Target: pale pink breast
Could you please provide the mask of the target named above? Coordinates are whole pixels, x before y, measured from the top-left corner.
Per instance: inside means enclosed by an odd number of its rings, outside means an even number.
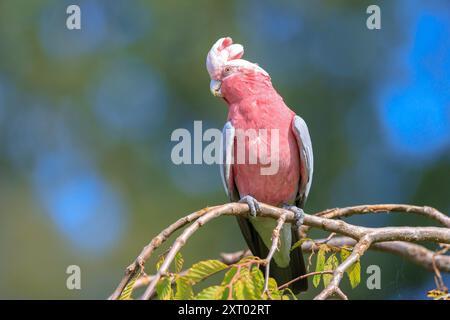
[[[297,144],[293,133],[291,129],[291,125],[294,113],[281,101],[274,104],[260,103],[253,101],[241,102],[239,106],[230,106],[229,118],[236,130],[258,129],[267,129],[267,139],[261,139],[261,135],[257,135],[256,139],[248,139],[245,143],[245,149],[246,155],[255,150],[255,146],[259,146],[259,150],[267,150],[270,156],[276,155],[278,149],[278,169],[274,174],[262,175],[261,168],[270,166],[274,169],[277,165],[272,162],[268,165],[262,165],[260,157],[262,152],[257,152],[258,164],[248,164],[248,157],[245,164],[237,164],[237,138],[235,142],[235,162],[233,166],[233,174],[235,182],[241,197],[251,195],[259,201],[277,206],[294,201],[296,195],[300,177],[300,164]],[[271,129],[278,129],[278,136],[279,142],[278,146],[271,146],[271,135],[276,133]],[[276,161],[276,158],[271,158],[271,161]]]

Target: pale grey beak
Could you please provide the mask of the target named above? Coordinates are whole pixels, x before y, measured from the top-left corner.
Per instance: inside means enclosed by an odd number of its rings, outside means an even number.
[[[215,80],[211,80],[210,85],[210,90],[213,95],[217,97],[222,97],[221,90],[221,81]]]

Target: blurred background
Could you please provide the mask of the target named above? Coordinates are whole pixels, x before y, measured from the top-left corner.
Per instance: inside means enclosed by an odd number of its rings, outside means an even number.
[[[258,63],[270,73],[274,85],[290,107],[305,119],[309,126],[315,153],[315,174],[306,212],[314,212],[333,207],[373,203],[406,203],[432,206],[448,214],[450,207],[450,3],[446,1],[275,1],[123,1],[119,0],[51,1],[0,0],[0,298],[25,298],[104,299],[116,287],[126,267],[157,232],[180,217],[197,209],[227,201],[216,165],[174,165],[170,160],[172,131],[177,128],[193,129],[193,120],[203,120],[203,128],[222,128],[228,112],[225,103],[210,94],[204,59],[212,44],[221,36],[230,36],[245,47],[245,59]],[[435,288],[432,274],[400,258],[380,253],[369,253],[362,261],[362,286],[350,291],[347,280],[344,289],[351,299],[425,299],[427,290]],[[231,252],[245,247],[235,219],[222,218],[197,233],[182,251],[188,266],[201,259],[216,258],[220,252]],[[399,214],[356,217],[349,221],[370,226],[431,224],[426,219]],[[382,269],[382,289],[369,291],[366,286],[366,267],[377,263]],[[71,4],[79,4],[82,14],[82,30],[66,29],[66,7]],[[366,29],[366,6],[375,3],[381,7],[382,30]],[[81,266],[82,290],[67,290],[66,285],[66,267],[73,264]],[[450,286],[450,277],[443,278]]]

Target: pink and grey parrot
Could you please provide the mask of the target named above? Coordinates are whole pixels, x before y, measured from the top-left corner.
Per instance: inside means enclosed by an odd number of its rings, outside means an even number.
[[[223,164],[221,164],[221,175],[227,195],[232,203],[237,201],[247,203],[250,209],[249,217],[238,217],[239,226],[250,249],[254,255],[265,258],[271,246],[272,232],[276,225],[276,220],[258,217],[259,205],[258,201],[272,205],[286,208],[294,212],[297,220],[297,226],[302,224],[304,215],[303,208],[311,186],[313,170],[313,154],[311,140],[306,123],[287,106],[272,85],[270,76],[264,69],[257,65],[241,58],[244,52],[243,46],[232,42],[232,38],[226,37],[218,40],[212,47],[207,56],[206,66],[211,79],[210,90],[214,96],[222,97],[228,106],[228,118],[222,133],[223,149]],[[289,250],[298,239],[298,229],[289,224],[285,224],[281,232],[279,249],[274,255],[270,268],[270,274],[279,284],[283,284],[305,273],[305,266],[301,249]],[[264,129],[278,134],[278,150],[271,150],[271,134],[265,138],[251,135],[244,140],[244,150],[250,154],[252,147],[268,150],[268,154],[277,152],[277,171],[273,174],[262,174],[261,168],[266,167],[267,159],[258,159],[257,163],[236,162],[237,154],[237,131]],[[291,289],[296,293],[307,289],[307,279],[293,283]]]

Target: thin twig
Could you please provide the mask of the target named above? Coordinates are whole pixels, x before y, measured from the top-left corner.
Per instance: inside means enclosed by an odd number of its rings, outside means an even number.
[[[292,284],[303,279],[307,278],[311,276],[327,274],[332,274],[333,272],[333,270],[326,270],[322,271],[316,271],[305,274],[297,277],[282,285],[278,287],[278,290],[282,290],[282,289],[286,288]]]
[[[277,226],[275,228],[272,233],[272,242],[271,247],[267,256],[265,260],[266,265],[265,268],[265,280],[263,292],[262,294],[266,293],[269,294],[268,286],[269,286],[270,265],[274,254],[278,247],[280,240],[280,233],[282,232],[282,228],[286,220],[286,215],[284,212],[280,217],[277,222]]]

